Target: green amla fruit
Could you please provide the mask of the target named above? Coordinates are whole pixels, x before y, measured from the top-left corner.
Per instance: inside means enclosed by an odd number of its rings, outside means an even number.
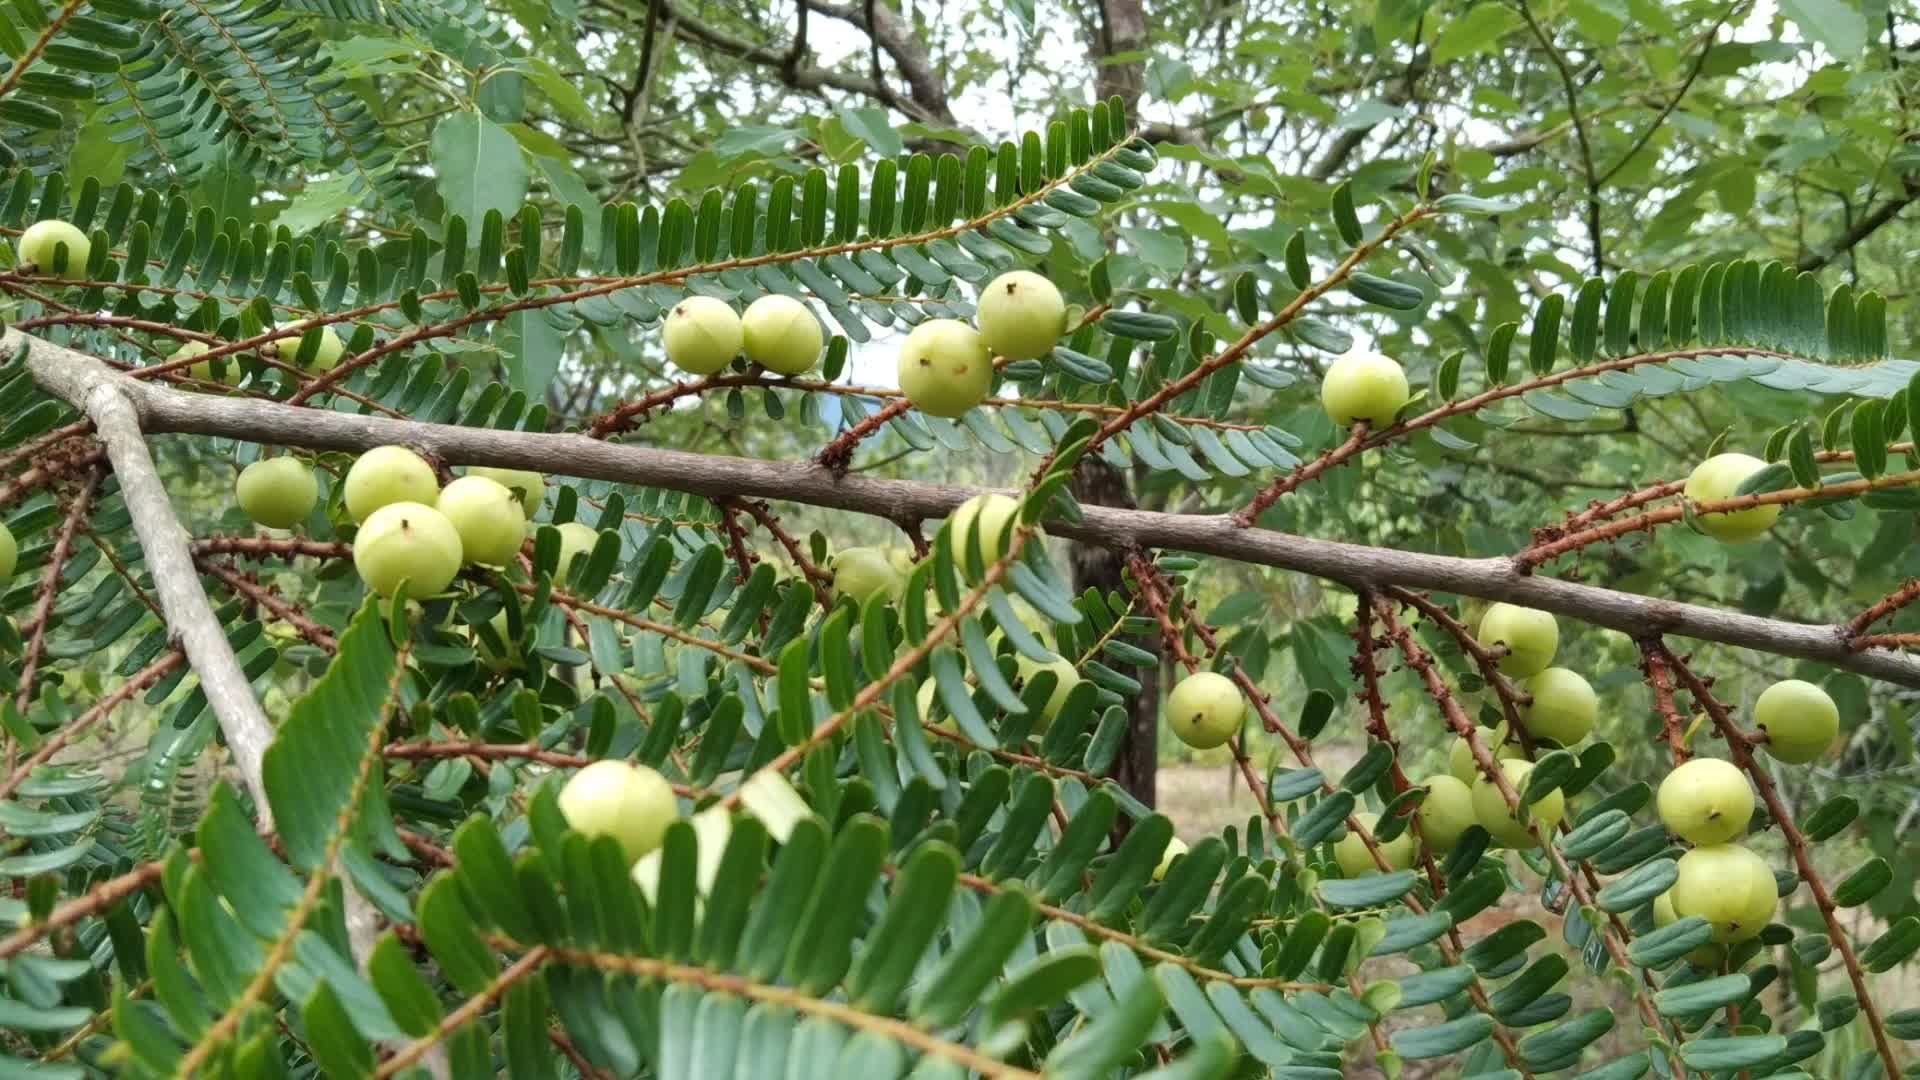
[[[0,523],[0,584],[4,584],[12,577],[18,561],[18,549],[16,539],[10,530],[4,523]]]
[[[1677,917],[1700,916],[1712,924],[1715,943],[1732,944],[1757,936],[1772,918],[1778,903],[1777,882],[1764,860],[1742,845],[1729,843],[1696,847],[1678,859],[1678,878],[1667,896]]]
[[[429,597],[444,591],[458,573],[463,557],[460,536],[450,521],[436,509],[421,503],[396,502],[381,507],[370,515],[354,537],[353,554],[356,569],[369,588],[383,596],[392,596],[405,581],[409,599]]]
[[[1167,723],[1177,737],[1194,748],[1207,749],[1222,745],[1238,732],[1244,719],[1246,703],[1238,687],[1227,677],[1214,672],[1203,671],[1189,675],[1174,687],[1166,698],[1165,711]]]
[[[995,278],[981,291],[976,311],[976,320],[985,345],[995,354],[1014,360],[1038,358],[1049,353],[1066,329],[1067,307],[1059,291],[1047,278],[1029,271],[1011,271]]]
[[[1712,845],[1726,843],[1744,834],[1755,810],[1754,796],[1745,774],[1729,761],[1699,756],[1677,767],[1661,782],[1656,800],[1659,815],[1669,831],[1696,845]]]
[[[1733,498],[1741,484],[1751,475],[1766,467],[1767,463],[1758,458],[1738,453],[1722,453],[1701,462],[1688,477],[1683,490],[1686,498],[1696,503],[1715,502]],[[1701,531],[1726,543],[1742,543],[1758,538],[1775,523],[1782,511],[1780,504],[1767,504],[1730,512],[1701,514],[1692,519]]]
[[[885,553],[870,547],[848,547],[834,554],[828,566],[832,574],[832,595],[851,597],[857,605],[864,605],[876,592],[895,596],[904,584],[904,580]]]
[[[991,387],[993,375],[992,359],[980,334],[966,324],[952,319],[930,319],[918,325],[905,339],[898,357],[897,376],[900,387],[914,407],[929,415],[947,418],[960,417],[985,398]]]
[[[330,370],[338,364],[344,352],[344,346],[334,329],[328,326],[322,328],[319,346],[311,361],[301,366],[303,370],[320,373]],[[298,365],[304,332],[274,339],[272,345],[279,359],[284,363]],[[276,329],[286,329],[298,325],[297,321],[277,324]]]
[[[672,788],[660,774],[649,767],[616,760],[601,760],[584,767],[566,782],[557,799],[560,810],[570,828],[589,836],[610,836],[617,841],[630,865],[660,846],[669,827],[678,816],[678,804]]]
[[[510,490],[496,481],[485,477],[469,475],[452,480],[440,493],[436,505],[460,534],[465,562],[499,567],[508,564],[520,551],[525,538],[526,522],[520,502]]]
[[[363,453],[349,469],[343,484],[344,501],[349,514],[355,522],[364,522],[378,509],[393,503],[409,502],[432,506],[437,502],[440,486],[434,469],[419,455],[402,446],[380,446]]]
[[[529,521],[536,515],[544,499],[545,483],[544,478],[539,472],[507,468],[469,467],[465,475],[485,477],[499,483],[513,492],[519,501],[525,516]]]
[[[1429,777],[1423,783],[1429,791],[1416,812],[1421,837],[1431,850],[1443,853],[1451,851],[1468,829],[1477,823],[1471,791],[1467,784],[1454,776],[1442,774]]]
[[[554,574],[555,585],[564,583],[577,561],[590,555],[599,542],[600,532],[583,523],[575,521],[558,526],[561,542],[559,556]]]
[[[1573,746],[1592,732],[1598,713],[1598,699],[1590,684],[1579,674],[1566,668],[1548,667],[1524,681],[1523,687],[1533,700],[1520,710],[1521,723],[1534,738],[1549,739],[1563,747]]]
[[[818,362],[824,339],[819,320],[802,302],[784,295],[770,294],[753,301],[743,316],[743,348],[749,359],[772,372],[792,376],[800,375],[812,370]]]
[[[1523,825],[1497,785],[1483,775],[1476,779],[1471,789],[1476,819],[1495,841],[1510,848],[1519,849],[1538,847],[1541,841],[1527,828],[1530,823],[1542,838],[1550,837],[1565,814],[1565,793],[1558,789],[1527,808],[1529,822]],[[1509,784],[1518,793],[1524,794],[1527,779],[1535,764],[1524,760],[1505,760],[1499,764]]]
[[[1482,646],[1506,645],[1507,653],[1498,660],[1498,669],[1511,678],[1525,678],[1538,674],[1549,666],[1557,650],[1558,636],[1557,623],[1551,614],[1506,603],[1495,603],[1483,615],[1476,637]]]
[[[1471,746],[1465,738],[1455,737],[1449,752],[1449,773],[1463,783],[1471,785],[1481,774],[1472,754]],[[1503,722],[1489,732],[1483,728],[1478,735],[1496,760],[1525,759],[1525,750],[1520,746],[1508,741],[1508,730]]]
[[[255,461],[242,470],[236,485],[236,497],[241,508],[255,524],[276,529],[289,529],[305,521],[317,502],[318,486],[311,470],[298,459],[288,456],[279,456]]]
[[[1355,878],[1379,873],[1380,869],[1358,832],[1350,830],[1335,846],[1335,857],[1344,877]],[[1411,832],[1403,832],[1391,841],[1375,841],[1390,872],[1405,869],[1412,865],[1414,857],[1414,841]],[[1355,812],[1354,817],[1371,834],[1378,822],[1378,816],[1370,812]]]
[[[236,385],[241,381],[241,372],[237,357],[229,355],[220,359],[221,370],[217,373],[214,369],[215,361],[201,360],[192,364],[186,369],[188,375],[198,380]],[[169,363],[184,359],[201,356],[212,350],[212,346],[204,342],[190,341],[182,344],[165,359]]]
[[[1774,684],[1761,693],[1754,706],[1754,722],[1768,737],[1762,748],[1772,757],[1787,764],[1805,764],[1821,756],[1833,745],[1839,726],[1838,708],[1832,698],[1819,686],[1800,680],[1785,680]]]
[[[91,252],[91,241],[79,228],[65,221],[45,220],[29,225],[17,242],[18,262],[24,265],[30,264],[41,274],[71,280],[81,280],[85,278]]]
[[[681,369],[695,375],[710,375],[725,369],[741,351],[744,344],[744,330],[742,320],[727,303],[713,297],[690,294],[675,305],[663,322],[662,337],[668,359]]]
[[[947,521],[956,564],[962,571],[963,576],[972,577],[966,570],[970,564],[966,554],[970,543],[977,543],[982,566],[989,566],[997,560],[1019,510],[1019,503],[1010,497],[996,493],[987,493],[972,497],[958,506]]]
[[[1189,853],[1189,845],[1177,837],[1172,837],[1163,851],[1162,857],[1155,869],[1152,876],[1154,881],[1162,881],[1177,859]]]
[[[1696,966],[1708,970],[1719,969],[1726,957],[1725,945],[1710,943],[1690,951],[1686,958]],[[1653,903],[1653,918],[1656,929],[1663,928],[1679,920],[1680,916],[1672,909],[1671,890],[1658,896]]]
[[[1335,359],[1326,370],[1321,387],[1322,404],[1329,417],[1337,425],[1346,428],[1363,419],[1375,430],[1390,427],[1399,411],[1410,398],[1410,388],[1404,372],[1398,363],[1385,355],[1365,350],[1353,350]]]
[[[1081,681],[1081,677],[1071,661],[1062,658],[1043,664],[1031,660],[1024,656],[1015,655],[1017,676],[1022,686],[1044,671],[1053,673],[1056,679],[1055,687],[1041,707],[1040,715],[1033,720],[1032,731],[1037,734],[1045,733],[1057,717],[1068,696]]]

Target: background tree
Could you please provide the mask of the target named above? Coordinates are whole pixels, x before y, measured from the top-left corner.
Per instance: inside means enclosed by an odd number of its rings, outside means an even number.
[[[11,239],[0,410],[1,689],[1,1067],[24,1075],[1001,1076],[1890,1076],[1913,1072],[1916,788],[1912,760],[1915,367],[1889,345],[1905,338],[1914,13],[1905,3],[1415,4],[887,3],[19,0],[0,17],[0,230]],[[1228,824],[1154,797],[1155,737],[1240,787]],[[995,331],[984,293],[1031,269],[1064,295],[1030,356]],[[933,339],[931,359],[994,363],[989,397],[904,383],[895,362]]]

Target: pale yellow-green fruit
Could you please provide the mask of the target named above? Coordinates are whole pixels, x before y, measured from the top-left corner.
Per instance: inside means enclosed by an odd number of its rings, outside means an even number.
[[[1472,754],[1470,745],[1466,739],[1456,736],[1449,751],[1449,773],[1463,783],[1471,785],[1481,774]],[[1479,738],[1496,760],[1521,759],[1525,757],[1525,750],[1518,745],[1507,741],[1507,730],[1504,723],[1489,732],[1483,728],[1479,733]]]
[[[1758,458],[1738,453],[1722,453],[1703,461],[1693,470],[1683,488],[1686,498],[1696,503],[1721,501],[1734,497],[1739,486],[1752,474],[1766,467],[1767,463]],[[1768,504],[1726,513],[1699,514],[1695,519],[1700,529],[1710,536],[1728,543],[1740,543],[1750,541],[1765,533],[1777,520],[1781,512],[1780,504]]]
[[[689,295],[677,303],[664,320],[662,330],[663,343],[668,358],[681,369],[695,375],[711,375],[727,367],[741,351],[744,343],[743,321],[727,303],[709,296]]]
[[[538,511],[544,499],[545,481],[541,473],[525,470],[485,467],[470,467],[465,475],[483,477],[496,481],[513,492],[521,505],[525,517],[530,521]]]
[[[322,327],[321,341],[313,359],[302,367],[304,371],[327,372],[338,364],[344,352],[344,345],[332,327]],[[281,361],[288,364],[298,364],[298,357],[305,331],[276,339],[272,343],[275,351]],[[298,321],[277,323],[276,329],[285,329],[297,325]]]
[[[972,497],[958,506],[949,518],[948,527],[954,550],[956,564],[966,577],[968,544],[975,542],[969,539],[970,534],[976,538],[984,567],[996,561],[1004,541],[1018,513],[1019,503],[1010,497],[996,493],[987,493]]]
[[[1593,730],[1598,714],[1597,695],[1584,677],[1567,668],[1549,667],[1525,680],[1522,687],[1534,700],[1520,710],[1521,722],[1529,734],[1537,738],[1552,740],[1564,747],[1571,746],[1585,738]]]
[[[1038,358],[1049,353],[1066,329],[1067,307],[1059,291],[1046,277],[1023,270],[1005,273],[992,280],[981,292],[976,311],[976,320],[982,338],[993,353],[1014,360]]]
[[[966,324],[954,319],[929,319],[913,329],[903,343],[898,356],[897,375],[899,386],[916,409],[931,416],[957,418],[981,402],[990,391],[993,375],[992,359],[980,334]]]
[[[1410,398],[1410,389],[1404,371],[1396,361],[1379,353],[1355,349],[1338,357],[1326,369],[1321,388],[1321,399],[1325,410],[1334,423],[1344,428],[1364,419],[1372,429],[1391,427],[1397,414]]]
[[[458,573],[463,557],[460,536],[450,521],[435,508],[416,502],[396,502],[380,507],[370,515],[354,537],[353,552],[356,569],[369,588],[383,596],[392,596],[405,581],[407,598],[419,599],[443,592]]]
[[[1686,958],[1696,966],[1707,969],[1716,969],[1723,963],[1726,953],[1725,947],[1719,944],[1709,943],[1690,951]],[[1663,928],[1677,921],[1681,917],[1674,911],[1670,891],[1657,897],[1653,905],[1653,920],[1656,928]]]
[[[1170,838],[1161,858],[1152,875],[1153,881],[1162,881],[1177,859],[1189,853],[1189,846],[1183,841],[1177,837]]]
[[[507,565],[519,552],[525,538],[527,524],[520,502],[508,488],[489,478],[469,475],[452,480],[440,493],[436,505],[460,534],[465,562],[495,566]]]
[[[1165,704],[1166,721],[1175,735],[1188,745],[1198,749],[1207,749],[1222,745],[1240,730],[1247,705],[1239,689],[1229,678],[1214,672],[1201,671],[1188,676],[1177,684],[1168,695]]]
[[[1500,789],[1484,775],[1473,782],[1471,790],[1476,820],[1498,844],[1517,849],[1536,847],[1540,842],[1518,818]],[[1549,837],[1565,815],[1565,793],[1557,789],[1546,797],[1528,807],[1529,822],[1542,837]],[[1535,764],[1524,760],[1504,760],[1500,764],[1506,779],[1517,794],[1524,794],[1527,779]]]
[[[29,225],[17,242],[18,261],[22,264],[31,264],[40,274],[72,280],[84,279],[91,251],[91,244],[87,235],[71,223],[55,220],[45,220]],[[64,263],[59,270],[55,268],[60,257],[59,250],[64,245]]]
[[[505,647],[505,655],[496,652],[484,636],[474,632],[472,636],[480,657],[493,669],[503,671],[513,666],[520,658],[519,642],[512,636],[506,610],[504,608],[489,619],[489,625]]]
[[[1017,675],[1023,686],[1043,671],[1052,672],[1056,678],[1055,686],[1042,706],[1040,714],[1033,719],[1032,730],[1036,733],[1045,733],[1057,717],[1068,696],[1081,679],[1072,662],[1063,657],[1044,664],[1033,661],[1017,654],[1015,658]]]
[[[382,446],[366,451],[351,465],[344,481],[343,500],[354,522],[364,522],[381,507],[395,503],[408,502],[434,506],[441,488],[433,469],[421,456],[402,446]]]
[[[912,551],[899,547],[889,547],[884,550],[889,562],[903,579],[911,574],[916,565]]]
[[[1422,839],[1431,850],[1443,853],[1451,851],[1467,830],[1477,822],[1470,786],[1454,776],[1441,774],[1429,777],[1421,783],[1429,789],[1416,814]]]
[[[648,767],[615,760],[601,760],[584,767],[566,782],[557,799],[559,807],[570,828],[590,836],[610,836],[618,842],[630,865],[660,846],[668,829],[678,815],[678,805],[672,787],[659,773]]]
[[[216,375],[213,361],[203,360],[191,364],[186,370],[188,375],[197,380],[223,382],[229,385],[236,385],[240,380],[241,374],[237,357],[230,355],[221,359],[222,372]],[[190,341],[182,344],[165,359],[169,363],[202,355],[210,351],[212,347],[206,342]]]
[[[1335,844],[1335,857],[1344,877],[1353,878],[1379,873],[1380,869],[1358,832],[1349,829],[1346,835]],[[1411,833],[1403,831],[1395,840],[1376,843],[1391,872],[1411,867],[1414,857],[1414,843]],[[1379,816],[1370,812],[1356,812],[1353,816],[1370,834],[1374,832]]]
[[[747,308],[743,318],[743,348],[749,359],[772,372],[796,376],[812,370],[817,364],[824,340],[822,328],[817,318],[801,301],[779,294],[769,294],[756,300]]]
[[[1803,764],[1815,760],[1832,746],[1838,733],[1839,715],[1835,702],[1821,687],[1801,680],[1785,680],[1774,684],[1761,693],[1754,706],[1754,722],[1768,736],[1763,748],[1769,755],[1784,763]]]
[[[1754,796],[1746,776],[1738,767],[1722,759],[1697,757],[1675,768],[1661,783],[1655,800],[1659,816],[1669,831],[1696,845],[1724,844],[1744,834],[1755,810]]]
[[[1499,669],[1510,678],[1526,678],[1537,674],[1549,667],[1557,649],[1558,637],[1557,624],[1552,614],[1507,603],[1495,603],[1488,608],[1481,621],[1476,638],[1482,646],[1506,645],[1507,651],[1498,662]]]
[[[17,565],[18,557],[17,541],[5,523],[0,523],[0,584],[3,584],[10,579]]]
[[[1778,905],[1776,881],[1764,860],[1740,844],[1727,843],[1696,847],[1678,859],[1678,878],[1668,895],[1676,917],[1700,916],[1712,924],[1714,941],[1725,945],[1756,937],[1771,919]]]
[[[576,521],[558,526],[561,541],[560,550],[554,577],[556,583],[564,582],[576,561],[589,556],[598,543],[600,532],[583,523]]]
[[[832,593],[836,596],[847,596],[863,607],[874,594],[896,595],[904,584],[904,580],[884,553],[872,547],[848,547],[834,554],[828,566],[833,576]]]
[[[288,529],[304,521],[311,512],[318,498],[318,486],[311,470],[298,459],[288,456],[278,456],[255,461],[242,470],[236,485],[236,497],[241,508],[254,523],[269,528]]]

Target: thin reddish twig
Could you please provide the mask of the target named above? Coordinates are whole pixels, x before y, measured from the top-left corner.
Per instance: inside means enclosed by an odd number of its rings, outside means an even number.
[[[1674,766],[1682,765],[1693,756],[1685,736],[1687,726],[1676,705],[1672,673],[1658,639],[1642,639],[1636,643],[1642,655],[1641,671],[1654,697],[1655,711],[1661,717],[1663,738],[1667,743]]]
[[[1284,496],[1323,473],[1358,455],[1366,444],[1369,425],[1364,420],[1353,425],[1347,438],[1340,444],[1278,478],[1260,492],[1244,507],[1231,515],[1234,522],[1244,527],[1253,525],[1263,512]]]
[[[15,768],[0,787],[0,802],[10,797],[31,775],[34,769],[45,763],[114,709],[172,672],[184,662],[184,654],[176,649],[163,655],[130,677],[118,688],[98,700],[84,712],[63,726]]]
[[[283,598],[272,587],[215,560],[203,557],[196,561],[202,571],[215,577],[248,603],[266,610],[281,621],[291,626],[308,642],[329,653],[337,652],[337,640],[330,630],[309,618],[296,604]]]
[[[1848,623],[1847,632],[1849,637],[1858,638],[1873,624],[1920,599],[1920,578],[1909,578],[1897,589],[1870,606]]]
[[[93,466],[70,501],[67,512],[42,575],[33,612],[28,623],[31,629],[20,671],[20,686],[16,700],[16,708],[24,713],[33,699],[33,690],[52,617],[52,608],[58,595],[60,578],[72,553],[74,537],[88,515],[95,495],[103,478],[101,470]],[[9,734],[7,741],[9,767],[13,760],[14,741]]]

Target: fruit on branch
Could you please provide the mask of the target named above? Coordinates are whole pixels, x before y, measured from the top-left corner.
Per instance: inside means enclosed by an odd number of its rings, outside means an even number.
[[[996,277],[981,291],[976,312],[980,335],[993,353],[1013,360],[1032,359],[1048,354],[1066,329],[1067,311],[1065,301],[1053,283],[1039,274],[1024,270],[1009,272]]]
[[[364,582],[380,596],[392,596],[405,583],[407,598],[416,599],[432,596],[445,590],[459,572],[463,556],[460,535],[451,522],[434,507],[414,502],[392,502],[372,512],[353,539],[354,564]]]
[[[1450,851],[1469,828],[1477,823],[1470,787],[1454,775],[1433,775],[1422,782],[1429,791],[1417,810],[1417,819],[1422,839],[1431,850],[1442,853]]]
[[[743,348],[749,359],[772,372],[793,376],[801,375],[813,369],[818,361],[824,340],[821,325],[810,309],[800,301],[784,295],[770,294],[753,301],[743,316]]]
[[[678,805],[672,787],[658,772],[648,767],[617,760],[600,760],[586,766],[566,781],[556,801],[570,828],[589,836],[610,836],[618,842],[629,864],[661,846],[667,830],[678,815]]]
[[[898,355],[897,378],[900,387],[914,407],[929,415],[948,418],[959,417],[983,400],[991,388],[993,373],[992,358],[980,334],[961,321],[950,319],[929,319],[910,331]]]
[[[1468,741],[1463,737],[1456,737],[1449,752],[1449,773],[1463,783],[1471,785],[1481,774]],[[1494,728],[1491,737],[1484,734],[1480,737],[1487,745],[1496,760],[1525,759],[1524,747],[1508,741],[1508,729],[1504,722]]]
[[[1745,775],[1737,766],[1723,759],[1697,757],[1679,766],[1661,782],[1656,801],[1659,816],[1669,831],[1696,845],[1722,844],[1744,834],[1755,809],[1754,795]]]
[[[1710,943],[1690,951],[1686,958],[1695,965],[1704,969],[1718,969],[1725,959],[1727,949],[1722,945]],[[1656,928],[1663,928],[1677,921],[1681,917],[1674,911],[1670,891],[1657,896],[1653,904],[1653,917]]]
[[[460,535],[466,563],[505,566],[520,552],[526,534],[526,520],[520,503],[512,491],[496,481],[485,477],[469,475],[453,480],[440,492],[436,506],[448,518]]]
[[[202,360],[189,365],[185,372],[192,378],[205,381],[217,381],[232,385],[238,384],[241,375],[236,356],[221,357],[222,372],[218,375],[214,370],[214,361]],[[212,350],[208,343],[197,341],[188,341],[179,346],[166,359],[167,363],[200,356]]]
[[[874,594],[897,595],[904,584],[904,579],[884,553],[872,547],[849,547],[834,554],[829,564],[832,580],[831,592],[835,597],[847,596],[863,607]]]
[[[1586,737],[1594,728],[1598,710],[1597,696],[1589,683],[1578,673],[1566,668],[1549,667],[1525,680],[1523,687],[1533,701],[1520,709],[1521,725],[1535,738],[1550,739],[1564,747],[1573,745]]]
[[[362,454],[349,469],[344,482],[344,500],[349,514],[355,522],[364,522],[378,509],[394,503],[409,502],[432,506],[436,504],[440,488],[434,469],[419,455],[405,447],[389,445],[374,448]]]
[[[30,225],[21,235],[17,243],[18,264],[30,264],[41,274],[72,280],[84,279],[91,251],[91,244],[86,234],[69,222],[55,220],[45,220]],[[60,249],[64,244],[64,257]]]
[[[1565,815],[1565,794],[1559,788],[1526,808],[1528,824],[1522,824],[1515,809],[1510,808],[1502,790],[1483,774],[1472,784],[1472,797],[1477,823],[1487,830],[1493,840],[1510,848],[1519,849],[1537,847],[1541,841],[1527,828],[1529,824],[1537,828],[1540,838],[1549,837]],[[1514,759],[1501,761],[1500,766],[1506,779],[1515,792],[1524,796],[1527,778],[1535,766],[1532,761]]]
[[[1802,680],[1784,680],[1770,686],[1759,695],[1754,708],[1754,723],[1768,735],[1763,747],[1773,758],[1788,764],[1804,764],[1818,758],[1831,747],[1838,732],[1839,716],[1835,702],[1821,687]]]
[[[1733,498],[1741,484],[1754,473],[1766,467],[1767,463],[1758,458],[1738,453],[1721,453],[1701,462],[1690,475],[1684,486],[1684,496],[1695,503],[1714,502]],[[1779,517],[1782,509],[1779,504],[1768,504],[1725,513],[1700,514],[1693,519],[1702,532],[1726,543],[1740,543],[1753,540],[1767,531]]]
[[[1170,838],[1161,858],[1152,875],[1153,881],[1162,881],[1177,859],[1189,853],[1189,846],[1177,836]]]
[[[304,521],[313,509],[318,497],[318,487],[311,470],[297,458],[283,455],[254,461],[242,470],[236,484],[237,500],[243,512],[256,524],[274,529],[289,529]]]
[[[1410,399],[1410,389],[1404,371],[1396,361],[1380,353],[1357,349],[1337,357],[1326,370],[1321,387],[1321,401],[1330,418],[1344,429],[1364,419],[1373,430],[1390,427],[1399,411]]]
[[[18,549],[17,542],[11,531],[4,523],[0,523],[0,584],[4,584],[12,576],[18,562]]]
[[[517,665],[522,656],[519,642],[511,633],[506,610],[503,608],[488,621],[489,626],[499,638],[504,648],[504,653],[496,651],[483,634],[473,632],[472,637],[481,658],[495,671],[506,671]]]
[[[554,582],[559,583],[565,582],[576,561],[591,554],[598,543],[600,533],[590,526],[576,521],[558,526],[561,541],[559,555],[554,573]]]
[[[742,320],[727,303],[711,296],[689,295],[676,304],[663,322],[662,337],[668,359],[684,371],[696,375],[711,375],[726,368],[742,350],[744,335]]]
[[[469,467],[465,473],[469,476],[486,477],[506,487],[515,494],[523,510],[525,518],[530,521],[537,513],[544,499],[545,483],[543,476],[539,472],[506,468],[480,467]]]
[[[947,526],[956,564],[965,578],[972,580],[967,568],[972,564],[966,554],[970,544],[977,542],[983,568],[997,561],[1008,533],[1018,513],[1020,503],[1011,497],[995,493],[986,493],[975,496],[960,504],[949,517]]]
[[[1487,608],[1475,637],[1481,645],[1488,648],[1503,644],[1508,652],[1498,660],[1499,670],[1511,678],[1525,678],[1538,674],[1549,666],[1557,650],[1558,637],[1557,624],[1552,614],[1507,603],[1496,603]]]
[[[1335,857],[1344,877],[1353,878],[1379,873],[1380,869],[1358,832],[1350,829],[1335,845]],[[1411,867],[1414,857],[1414,839],[1410,832],[1403,832],[1391,841],[1375,841],[1390,872]],[[1379,816],[1370,812],[1356,812],[1353,816],[1370,834],[1374,832]]]
[[[305,371],[326,372],[338,364],[344,352],[344,346],[332,326],[321,327],[320,343],[312,360],[302,366]],[[297,365],[304,336],[304,332],[275,339],[272,345],[281,362]],[[298,321],[277,323],[276,330],[283,330],[298,325]]]
[[[1073,663],[1063,657],[1044,664],[1033,661],[1024,656],[1016,655],[1015,659],[1018,682],[1023,687],[1042,671],[1052,672],[1056,678],[1055,686],[1042,706],[1040,715],[1033,720],[1032,731],[1037,734],[1046,732],[1057,717],[1068,696],[1081,679]]]
[[[1237,686],[1227,677],[1214,672],[1202,671],[1189,675],[1175,686],[1166,699],[1165,712],[1168,725],[1182,741],[1197,749],[1208,749],[1222,745],[1239,732],[1247,706]]]
[[[1712,925],[1714,942],[1724,944],[1736,943],[1757,936],[1772,918],[1778,903],[1777,883],[1766,862],[1741,844],[1727,843],[1696,847],[1678,859],[1679,876],[1668,895],[1676,917],[1701,916]]]

